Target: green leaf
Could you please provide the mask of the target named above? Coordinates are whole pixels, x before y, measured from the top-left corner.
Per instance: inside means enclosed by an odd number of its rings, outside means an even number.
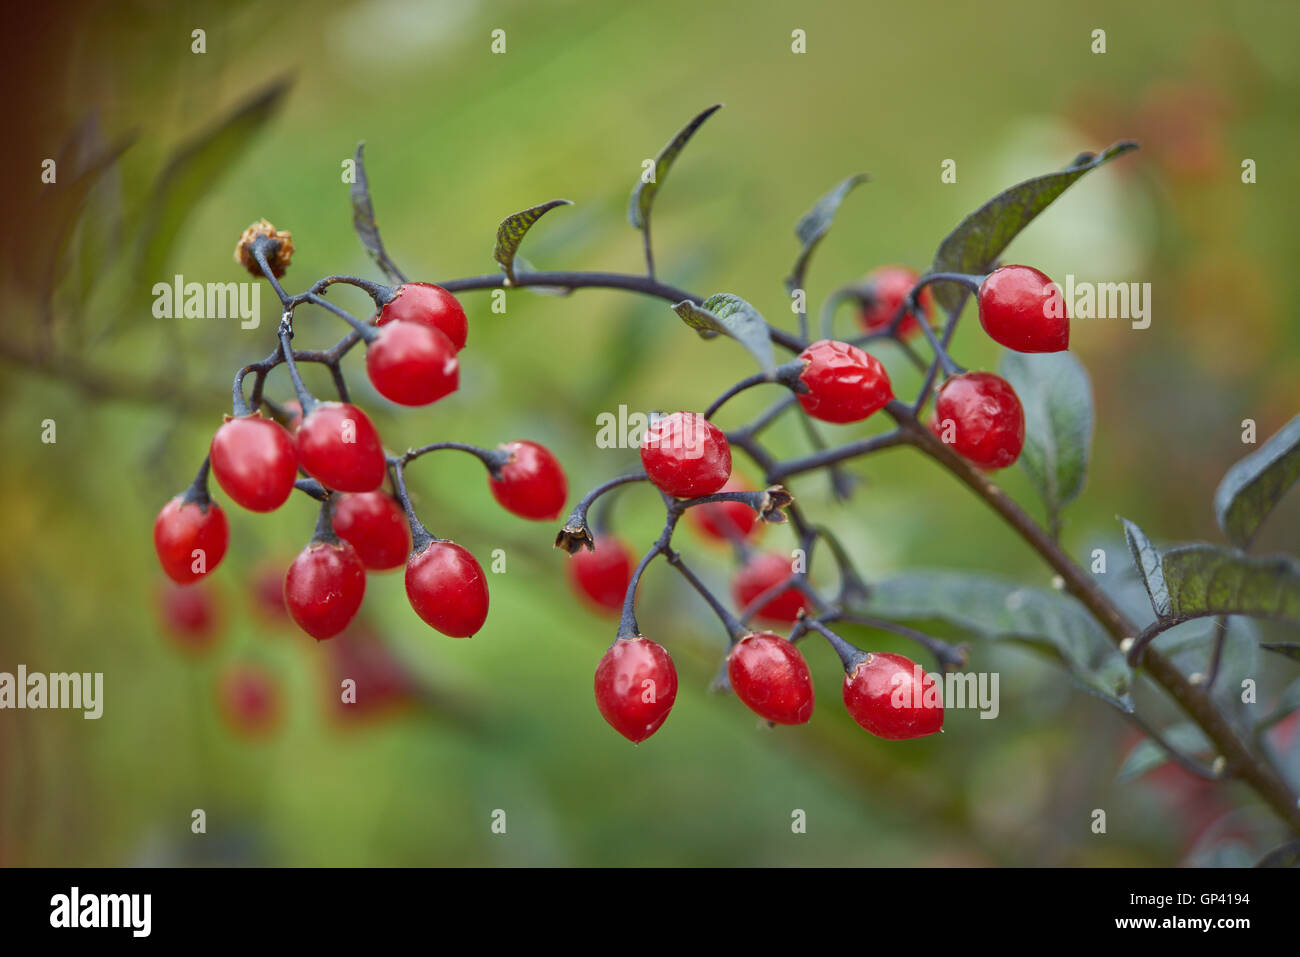
[[[1300,561],[1285,555],[1262,557],[1247,556],[1237,551],[1206,544],[1178,546],[1161,554],[1161,566],[1169,597],[1169,614],[1175,617],[1198,617],[1225,614],[1240,614],[1260,618],[1272,618],[1300,625]]]
[[[727,293],[719,293],[711,296],[698,305],[686,299],[671,306],[683,321],[698,332],[702,338],[709,339],[721,334],[737,340],[756,358],[764,371],[771,371],[776,367],[768,325],[755,308],[743,299]]]
[[[1082,491],[1085,483],[1094,425],[1092,390],[1086,368],[1069,352],[1029,355],[1008,351],[1003,354],[1000,371],[1013,386],[1023,405],[1026,419],[1026,441],[1019,461],[1044,499],[1053,526],[1061,509],[1076,499]]]
[[[402,283],[406,279],[387,255],[374,214],[363,157],[365,142],[359,142],[355,152],[355,179],[350,188],[350,197],[353,210],[353,221],[354,229],[363,246],[391,283]]]
[[[1300,643],[1283,642],[1279,643],[1260,643],[1260,647],[1265,650],[1278,654],[1296,661],[1300,661]]]
[[[158,177],[143,218],[136,268],[138,281],[151,283],[163,273],[167,257],[186,219],[198,203],[211,194],[214,185],[229,170],[257,133],[281,105],[290,85],[288,78],[281,78],[269,84],[251,98],[177,150]],[[231,232],[232,247],[237,233]]]
[[[1099,154],[1083,153],[1066,169],[1027,180],[999,194],[963,220],[941,243],[934,259],[932,271],[977,274],[988,272],[1004,249],[1032,220],[1082,176],[1115,158],[1136,149],[1138,143],[1122,140]],[[966,292],[953,284],[937,283],[931,287],[936,300],[949,313],[960,309],[965,300]]]
[[[1135,780],[1148,772],[1169,762],[1168,752],[1152,739],[1148,737],[1140,741],[1127,755],[1116,776],[1118,781],[1125,782]],[[1162,730],[1161,735],[1168,744],[1184,755],[1193,756],[1206,753],[1212,750],[1210,742],[1196,725],[1190,722],[1183,722]]]
[[[1296,711],[1300,711],[1300,677],[1290,683],[1281,693],[1273,710],[1265,721],[1261,722],[1261,727],[1270,727],[1280,722]],[[1266,646],[1261,644],[1261,648]]]
[[[846,196],[853,188],[869,179],[866,173],[858,173],[847,178],[819,200],[797,223],[795,233],[801,244],[801,252],[786,282],[787,290],[791,293],[802,286],[808,262],[813,252],[832,224],[835,214]]]
[[[514,260],[519,247],[524,237],[532,226],[548,211],[561,206],[573,205],[571,200],[557,199],[524,210],[507,217],[500,224],[492,257],[501,265],[506,274],[508,284],[514,281]]]
[[[1230,541],[1242,548],[1248,547],[1261,525],[1277,503],[1300,477],[1300,416],[1296,416],[1254,453],[1235,463],[1225,475],[1216,492],[1214,502],[1218,523]]]
[[[675,159],[698,129],[723,104],[715,104],[697,115],[664,146],[654,160],[654,179],[649,182],[639,180],[630,197],[628,211],[629,222],[637,229],[645,229],[653,202]]]
[[[1125,519],[1121,519],[1125,532],[1125,536],[1137,570],[1156,615],[1162,617],[1170,617],[1170,597],[1165,583],[1159,554],[1137,525]]]
[[[965,572],[933,571],[909,573],[875,583],[868,598],[855,607],[864,613],[894,621],[943,621],[977,639],[1015,642],[1043,652],[1063,664],[1079,686],[1127,712],[1133,710],[1130,697],[1131,671],[1099,625],[1077,600],[1062,593],[1026,587],[1000,579]]]

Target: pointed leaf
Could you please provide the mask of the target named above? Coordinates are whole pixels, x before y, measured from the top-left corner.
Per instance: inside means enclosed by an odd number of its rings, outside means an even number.
[[[1230,541],[1242,548],[1247,547],[1270,512],[1287,491],[1300,477],[1300,416],[1296,416],[1253,453],[1233,465],[1224,476],[1215,494],[1215,511],[1220,526]]]
[[[814,250],[828,231],[839,207],[852,189],[869,178],[864,172],[848,177],[823,197],[797,223],[795,233],[801,244],[800,254],[786,282],[788,293],[802,287],[808,262]]]
[[[355,153],[355,179],[350,188],[350,197],[353,210],[353,221],[354,229],[363,246],[391,283],[401,283],[405,281],[405,277],[387,255],[374,214],[363,157],[365,141],[358,143]]]
[[[644,229],[648,220],[652,204],[675,159],[698,129],[723,104],[715,104],[697,115],[664,146],[654,160],[654,179],[650,182],[639,180],[630,197],[628,215],[631,225],[639,229]]]
[[[527,232],[544,214],[553,209],[562,206],[572,205],[571,201],[564,199],[557,199],[524,210],[507,217],[500,224],[492,257],[503,267],[509,284],[514,281],[514,260],[520,245]]]
[[[1171,761],[1168,752],[1154,740],[1148,737],[1138,742],[1126,757],[1116,776],[1121,783],[1131,781]],[[1201,730],[1192,722],[1183,722],[1162,730],[1161,735],[1167,743],[1181,754],[1188,756],[1202,755],[1212,750],[1210,743]]]
[[[754,307],[739,297],[724,292],[708,297],[701,305],[685,300],[671,306],[681,319],[707,339],[723,334],[737,340],[756,358],[764,371],[772,371],[776,366],[767,323]]]
[[[1171,613],[1169,592],[1164,579],[1159,555],[1145,535],[1137,525],[1125,519],[1121,519],[1125,532],[1125,536],[1137,570],[1149,597],[1154,611],[1158,617],[1169,617]]]
[[[1261,643],[1260,647],[1265,650],[1278,654],[1296,661],[1300,661],[1300,643],[1284,642],[1276,643]]]
[[[1206,544],[1193,544],[1170,549],[1161,554],[1161,571],[1169,596],[1169,614],[1174,617],[1196,617],[1226,614],[1239,614],[1300,624],[1300,561],[1285,555],[1262,557],[1248,556],[1234,550]]]
[[[1083,153],[1066,169],[1027,180],[1001,193],[964,219],[941,243],[932,266],[933,272],[986,273],[1012,240],[1041,212],[1082,176],[1115,158],[1137,148],[1138,143],[1122,140],[1098,154]],[[960,308],[965,301],[966,291],[952,284],[940,283],[932,287],[934,297],[944,309],[950,313]]]

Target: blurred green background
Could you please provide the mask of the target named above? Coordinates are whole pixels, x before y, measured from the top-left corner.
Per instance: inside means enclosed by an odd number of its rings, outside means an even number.
[[[1223,836],[1256,834],[1241,792],[1172,779],[1114,783],[1134,732],[1049,665],[1016,649],[975,646],[971,668],[1002,672],[1000,718],[952,711],[943,736],[898,745],[863,734],[838,705],[839,664],[823,644],[807,650],[822,702],[808,727],[767,731],[735,699],[706,693],[726,641],[700,600],[657,563],[642,586],[640,625],[675,655],[683,687],[664,730],[635,749],[604,724],[592,703],[591,674],[614,629],[571,598],[553,528],[503,514],[469,456],[431,457],[410,470],[424,522],[487,560],[504,548],[487,627],[471,641],[446,640],[424,626],[406,604],[400,575],[371,575],[362,616],[429,690],[431,703],[357,722],[333,714],[328,648],[254,614],[249,583],[264,561],[283,568],[310,535],[316,509],[300,495],[269,517],[230,507],[232,550],[212,580],[221,612],[220,639],[205,655],[185,654],[163,628],[150,528],[159,506],[188,483],[225,411],[234,369],[272,351],[276,316],[266,289],[259,330],[226,320],[154,319],[148,291],[157,280],[240,281],[230,253],[241,230],[262,216],[295,236],[290,291],[336,271],[378,278],[353,233],[341,164],[363,139],[376,211],[389,251],[410,277],[434,281],[489,272],[495,227],[505,215],[556,196],[576,201],[537,226],[522,252],[536,267],[640,271],[640,243],[624,212],[641,165],[698,109],[723,101],[665,181],[653,219],[660,277],[698,293],[736,292],[778,324],[792,321],[782,283],[797,252],[793,224],[832,184],[861,169],[874,178],[847,199],[808,276],[811,300],[885,262],[925,267],[947,230],[996,191],[1125,137],[1145,148],[1085,178],[1014,243],[1006,258],[1079,279],[1152,282],[1154,321],[1142,332],[1119,320],[1077,320],[1071,342],[1094,376],[1098,431],[1087,493],[1069,512],[1064,544],[1079,557],[1118,538],[1117,513],[1138,520],[1157,541],[1219,538],[1209,500],[1225,468],[1244,454],[1239,423],[1254,418],[1262,441],[1298,411],[1300,330],[1285,306],[1298,295],[1291,162],[1300,150],[1294,4],[1103,3],[1047,10],[1041,4],[644,4],[379,0],[362,3],[55,3],[9,34],[6,254],[0,531],[0,670],[105,672],[105,714],[94,722],[74,712],[0,713],[0,864],[155,863],[613,865],[1160,864],[1217,861]],[[345,368],[391,449],[435,441],[542,440],[562,457],[576,495],[634,463],[634,453],[595,448],[595,417],[604,410],[701,407],[753,366],[734,342],[700,340],[659,302],[594,289],[559,299],[512,291],[504,317],[478,292],[463,297],[472,324],[459,393],[427,409],[397,411],[367,389],[357,353]],[[804,506],[837,529],[869,576],[929,565],[998,572],[1044,587],[1050,578],[1026,548],[957,484],[904,451],[853,466],[866,480],[850,504],[832,503],[821,475],[791,484]],[[39,161],[107,148],[134,130],[134,142],[86,195],[83,215],[61,244],[48,308],[34,251],[58,231],[39,206]],[[289,92],[245,150],[157,186],[170,159],[270,82],[287,75]],[[234,733],[214,703],[220,674],[249,661],[273,674],[285,709],[275,732],[255,740]],[[657,497],[633,488],[615,506],[618,534],[643,549],[659,528]],[[994,367],[997,352],[968,315],[954,349],[967,367]],[[296,345],[324,348],[344,331],[336,317],[300,311]],[[683,547],[709,581],[725,590],[730,558],[682,534]],[[1294,501],[1281,509],[1258,550],[1294,546],[1300,532]],[[792,420],[772,433],[776,448],[800,455],[807,443]],[[880,350],[901,395],[917,380],[896,352]],[[1013,469],[1000,480],[1038,516],[1033,488]],[[727,409],[728,426],[772,398],[760,389]],[[881,634],[851,636],[879,650],[910,650]],[[1107,809],[1108,834],[1089,831],[1091,809]],[[192,809],[207,811],[207,834],[190,833]],[[1258,184],[1240,182],[1245,157],[1258,162]],[[765,545],[789,548],[788,531],[768,529]],[[793,29],[806,30],[807,54],[790,53]],[[57,421],[57,444],[40,442],[43,419]],[[807,812],[807,834],[791,833],[792,810]],[[943,160],[956,160],[957,183],[939,181]],[[492,30],[506,31],[506,53],[490,53]],[[361,313],[364,300],[344,290],[335,300]],[[138,269],[142,235],[159,257]],[[1107,31],[1107,53],[1090,52],[1096,28]],[[291,396],[281,368],[267,394]],[[191,53],[192,30],[205,30],[206,53]],[[507,833],[491,831],[495,809],[507,812]]]

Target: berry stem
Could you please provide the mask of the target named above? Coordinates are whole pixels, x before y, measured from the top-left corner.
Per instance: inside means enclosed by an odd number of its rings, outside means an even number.
[[[806,618],[801,621],[806,627],[816,631],[826,639],[840,659],[846,674],[850,674],[862,662],[870,656],[846,641],[817,619]]]
[[[338,545],[340,540],[334,531],[332,523],[333,511],[333,496],[327,493],[321,501],[321,506],[319,511],[313,536],[311,540],[313,544],[320,543]]]
[[[182,502],[188,504],[198,504],[205,512],[211,503],[208,480],[210,468],[210,458],[205,456],[191,484],[182,495]]]
[[[412,536],[412,554],[419,553],[436,539],[423,524],[417,516],[409,496],[404,477],[404,462],[402,457],[389,457],[388,462],[392,471],[394,489],[406,515]]]
[[[809,391],[808,386],[798,379],[808,364],[801,360],[795,360],[777,367],[772,370],[754,374],[738,382],[711,403],[702,416],[708,421],[728,401],[737,394],[759,385],[770,383],[779,383],[796,393],[805,393]]]
[[[500,470],[510,461],[510,453],[503,449],[487,449],[460,442],[439,442],[413,449],[408,449],[400,458],[400,462],[404,465],[430,452],[442,450],[454,450],[463,451],[473,455],[479,459],[494,479],[500,479]]]
[[[279,330],[280,349],[298,400],[301,406],[304,419],[319,404],[313,395],[307,390],[301,378],[291,345],[292,333],[292,314],[286,312],[281,322]]]
[[[664,551],[666,561],[678,571],[704,599],[723,624],[733,645],[749,632],[735,616],[726,609],[712,592],[685,563],[678,552],[667,547]]]

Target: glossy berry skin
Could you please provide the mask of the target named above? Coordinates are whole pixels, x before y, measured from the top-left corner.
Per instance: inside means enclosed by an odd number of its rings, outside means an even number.
[[[761,594],[789,578],[793,572],[790,558],[774,553],[757,553],[737,573],[732,583],[732,597],[738,609],[744,609]],[[793,623],[798,619],[799,613],[807,607],[807,597],[793,584],[769,599],[757,612],[757,617],[779,623]]]
[[[959,454],[979,467],[991,470],[1004,468],[1014,463],[1022,450],[1025,438],[1025,420],[1022,406],[1013,388],[1002,378],[990,373],[976,372],[950,377],[938,391],[930,430]]]
[[[256,414],[238,417],[228,417],[215,434],[210,445],[211,472],[227,495],[243,508],[256,512],[272,512],[288,499],[298,475],[298,459],[292,436],[279,424]]]
[[[731,475],[731,451],[724,434],[698,413],[681,411],[657,419],[648,426],[641,447],[641,459],[650,481],[668,495],[683,498],[701,497],[719,491]]]
[[[532,520],[553,520],[561,514],[568,496],[567,478],[559,462],[548,449],[532,441],[518,440],[501,446],[510,456],[509,461],[502,467],[500,481],[489,476],[489,486],[494,497],[503,508],[520,517]]]
[[[609,614],[617,614],[621,612],[634,569],[635,560],[628,548],[616,538],[605,536],[596,541],[594,550],[581,549],[569,557],[568,574],[575,591],[595,610]]]
[[[376,325],[383,326],[396,321],[402,321],[419,323],[442,332],[450,341],[457,352],[464,348],[467,340],[468,324],[463,308],[457,299],[443,288],[429,283],[406,283],[397,287],[394,299],[385,305],[376,318]]]
[[[903,740],[935,734],[942,729],[944,710],[938,699],[935,678],[923,673],[915,663],[904,656],[890,653],[871,653],[854,665],[846,676],[843,686],[843,697],[846,708],[857,723],[872,734],[890,740]],[[937,700],[927,707],[924,696],[928,690]]]
[[[230,668],[219,677],[217,687],[218,708],[226,724],[239,736],[251,738],[262,737],[277,729],[282,713],[282,704],[279,688],[273,677],[260,667],[250,664],[241,664]]]
[[[453,542],[435,540],[409,558],[405,575],[405,586],[409,602],[421,619],[436,630],[449,637],[460,638],[471,637],[481,629],[488,614],[489,596],[486,578],[482,569],[471,553]]]
[[[753,508],[741,502],[715,502],[689,508],[686,513],[689,522],[702,536],[717,541],[729,543],[735,540],[747,540],[758,526],[758,515]],[[754,490],[739,476],[733,475],[718,492],[745,492]]]
[[[996,270],[982,281],[978,294],[980,323],[988,335],[1000,344],[1021,353],[1047,353],[1067,350],[1069,343],[1069,320],[1059,293],[1052,285],[1052,280],[1037,269],[1020,265],[1007,265]]]
[[[778,724],[795,725],[807,722],[812,715],[815,699],[810,671],[802,655],[794,644],[779,635],[765,632],[746,635],[729,652],[727,664],[728,678],[732,689],[745,705],[767,720]]]
[[[885,266],[872,271],[868,276],[864,291],[864,300],[859,317],[864,328],[869,332],[877,332],[887,327],[920,277],[916,271],[904,266]],[[909,312],[899,325],[899,336],[905,340],[921,332],[916,312]],[[933,301],[928,287],[917,296],[917,302],[924,314],[925,321],[929,322],[933,312]]]
[[[827,422],[839,424],[859,421],[882,409],[894,396],[888,374],[879,360],[857,347],[847,343],[831,340],[821,340],[809,346],[799,357],[806,365],[799,378],[809,388],[807,393],[797,393],[798,402],[811,417]]]
[[[180,494],[168,502],[157,516],[153,530],[155,548],[161,566],[170,579],[179,584],[190,584],[214,570],[219,565],[227,549],[229,537],[228,523],[224,512],[216,502],[209,500],[205,505],[195,501],[186,501],[186,496]]]
[[[655,733],[667,719],[675,700],[678,682],[674,663],[666,650],[658,644],[641,636],[630,638],[618,638],[601,659],[595,673],[594,688],[597,707],[608,724],[633,743],[640,743]]]
[[[289,613],[298,626],[319,641],[331,638],[343,631],[351,621],[360,607],[365,593],[365,567],[354,548],[346,542],[312,541],[297,557],[291,565],[284,579],[284,600]]]
[[[388,323],[379,333],[377,338],[366,347],[366,368],[369,379],[379,393],[395,403],[408,406],[421,406],[429,404],[455,391],[459,384],[459,367],[455,349],[448,337],[437,329],[415,322]]]
[[[304,419],[295,436],[299,462],[305,471],[328,488],[344,492],[363,493],[377,490],[386,477],[386,461],[378,435],[368,416],[353,405],[337,402],[318,404]]]
[[[212,647],[220,633],[221,618],[216,598],[206,583],[182,587],[168,583],[159,592],[159,613],[164,630],[177,646],[188,653],[201,653]]]
[[[365,567],[370,570],[387,570],[403,566],[410,554],[412,539],[409,523],[400,504],[384,491],[344,495],[333,508],[332,525],[337,536],[353,546]]]

